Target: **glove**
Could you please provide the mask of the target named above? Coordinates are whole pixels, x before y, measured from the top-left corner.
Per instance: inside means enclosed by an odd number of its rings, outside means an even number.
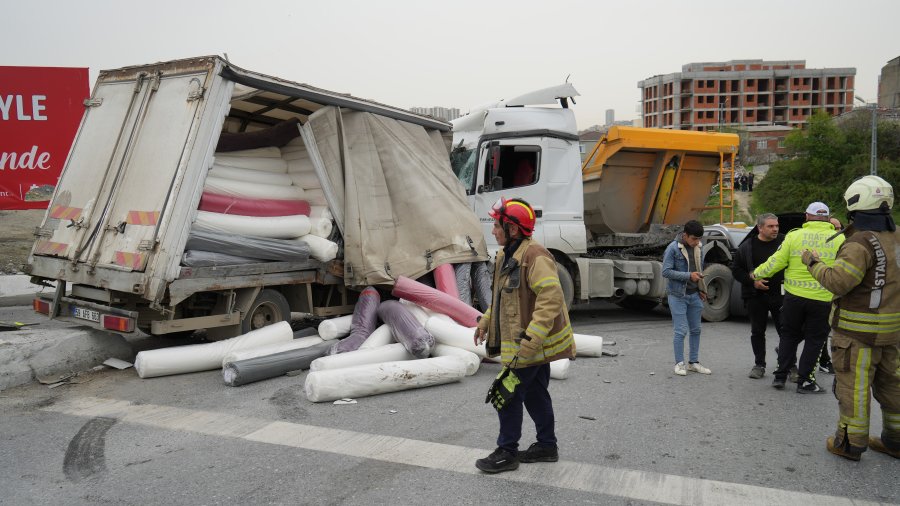
[[[815,263],[819,261],[818,255],[813,251],[806,249],[801,253],[801,257],[802,263],[806,265],[806,266],[810,266]]]
[[[525,359],[535,356],[542,347],[542,343],[537,338],[531,337],[522,332],[519,342],[520,347],[517,355]]]

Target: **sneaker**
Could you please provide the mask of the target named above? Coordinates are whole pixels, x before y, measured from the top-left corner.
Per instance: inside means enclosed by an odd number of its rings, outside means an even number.
[[[885,446],[881,438],[869,436],[869,448],[875,451],[886,454],[895,458],[900,459],[900,450],[893,450]]]
[[[519,461],[523,463],[546,462],[556,462],[559,460],[558,455],[558,448],[554,446],[552,447],[542,446],[537,443],[532,443],[530,447],[519,455]]]
[[[799,379],[798,368],[795,366],[790,369],[789,374],[789,381],[792,383],[798,383]]]
[[[759,379],[763,377],[765,373],[765,368],[762,366],[754,366],[751,370],[749,374],[749,378],[754,379]]]
[[[488,457],[477,460],[475,465],[480,470],[487,473],[497,473],[519,469],[519,461],[517,456],[506,450],[498,447],[495,451],[491,453]]]
[[[833,364],[829,363],[830,364],[819,364],[817,368],[818,372],[830,374],[835,374],[835,370],[834,369]]]
[[[711,370],[703,366],[698,362],[694,363],[688,363],[687,370],[691,372],[695,372],[708,375],[711,374]]]
[[[855,449],[849,445],[835,446],[833,436],[827,438],[826,445],[827,450],[831,453],[853,461],[859,461],[861,458],[862,451]]]
[[[826,392],[826,390],[820,387],[815,381],[807,380],[803,380],[797,384],[797,392],[805,394],[810,393],[820,394]]]
[[[777,389],[782,390],[785,388],[786,380],[786,378],[782,377],[778,377],[776,376],[773,381],[773,385],[772,386]]]
[[[684,362],[678,362],[674,367],[674,371],[676,375],[685,376],[686,376],[687,372]]]

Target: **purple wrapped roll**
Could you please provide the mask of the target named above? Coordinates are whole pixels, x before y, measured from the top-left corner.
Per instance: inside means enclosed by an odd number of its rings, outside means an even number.
[[[381,302],[380,295],[376,289],[370,286],[363,290],[359,297],[355,307],[352,319],[350,335],[334,344],[329,352],[330,355],[356,350],[372,333],[376,327],[378,316],[378,309]]]
[[[378,315],[383,322],[391,326],[395,339],[404,346],[409,353],[419,359],[427,358],[435,344],[435,339],[399,301],[384,301],[378,308]]]

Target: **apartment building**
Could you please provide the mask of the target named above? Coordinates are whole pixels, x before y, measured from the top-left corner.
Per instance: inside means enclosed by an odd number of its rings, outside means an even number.
[[[855,68],[807,69],[805,60],[768,61],[760,60],[733,60],[725,62],[690,63],[682,67],[682,72],[656,76],[640,81],[642,125],[646,127],[693,130],[714,130],[725,127],[773,126],[803,127],[810,116],[819,109],[836,116],[853,108]]]
[[[434,118],[446,121],[451,121],[460,117],[460,108],[450,108],[437,106],[435,107],[413,107],[409,110],[414,113],[430,116]]]

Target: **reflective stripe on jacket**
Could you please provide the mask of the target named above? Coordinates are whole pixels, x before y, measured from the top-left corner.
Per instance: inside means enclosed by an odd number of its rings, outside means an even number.
[[[542,344],[542,350],[530,358],[519,357],[516,367],[531,367],[563,358],[575,358],[574,338],[553,256],[543,246],[525,238],[513,254],[516,268],[504,267],[505,260],[503,250],[499,251],[496,258],[492,289],[492,304],[479,321],[478,327],[487,331],[487,349],[490,356],[501,355],[502,362],[508,365],[517,354],[520,346],[516,341],[523,333]]]
[[[756,279],[767,278],[784,269],[784,289],[791,294],[808,299],[828,302],[832,300],[833,295],[812,276],[802,262],[802,251],[808,249],[817,253],[822,263],[828,266],[834,264],[838,249],[845,239],[842,234],[829,241],[827,240],[836,233],[834,227],[830,222],[816,221],[807,221],[802,227],[789,232],[776,252],[753,271]]]
[[[851,226],[847,231],[847,239],[838,252],[833,266],[829,267],[817,261],[808,269],[816,279],[836,296],[832,311],[832,328],[871,346],[880,346],[900,343],[900,245],[900,232],[854,231]]]

